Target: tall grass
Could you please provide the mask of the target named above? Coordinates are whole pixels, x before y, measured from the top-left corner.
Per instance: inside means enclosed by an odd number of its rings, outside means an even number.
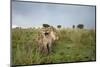
[[[48,55],[41,54],[41,53],[37,51],[37,45],[35,41],[33,40],[36,38],[38,29],[12,29],[12,59],[13,65],[19,65],[36,64],[40,64],[53,63],[70,62],[87,61],[92,61],[96,60],[96,45],[95,32],[94,30],[78,29],[63,29],[59,30],[58,35],[59,35],[59,39],[60,40],[56,41],[54,48],[53,46],[53,52]]]

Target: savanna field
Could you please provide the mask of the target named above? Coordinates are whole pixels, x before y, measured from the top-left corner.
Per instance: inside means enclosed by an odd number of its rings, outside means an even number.
[[[11,44],[12,48],[12,64],[15,65],[22,65],[35,64],[39,64],[56,63],[72,62],[89,61],[95,61],[96,59],[96,39],[95,34],[96,36],[95,30],[79,29],[62,29],[58,30],[59,40],[55,42],[55,44],[52,49],[52,53],[48,54],[50,55],[45,55],[38,52],[37,49],[37,43],[35,41],[35,37],[36,39],[38,29],[24,29],[14,28],[16,29],[12,29],[12,46]]]

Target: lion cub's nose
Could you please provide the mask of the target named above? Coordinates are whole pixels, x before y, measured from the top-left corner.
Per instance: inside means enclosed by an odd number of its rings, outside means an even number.
[[[50,33],[45,33],[44,32],[45,36],[49,34]]]

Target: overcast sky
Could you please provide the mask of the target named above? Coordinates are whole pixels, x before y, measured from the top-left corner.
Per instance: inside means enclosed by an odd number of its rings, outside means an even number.
[[[23,2],[19,2],[13,1],[12,4],[12,26],[30,27],[35,27],[42,26],[43,23],[45,23],[49,24],[53,26],[62,25],[64,27],[72,27],[72,25],[84,24],[85,26],[85,28],[95,28],[95,7],[93,6],[84,6],[72,5],[56,4],[39,3]]]

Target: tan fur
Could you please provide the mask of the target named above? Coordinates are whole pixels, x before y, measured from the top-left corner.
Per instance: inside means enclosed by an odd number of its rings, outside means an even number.
[[[57,41],[57,38],[55,34],[56,34],[51,27],[47,27],[49,28],[41,28],[38,34],[38,38],[37,39],[39,51],[41,51],[47,53],[51,52],[53,43],[56,39]],[[46,35],[45,36],[45,34],[46,34]]]

